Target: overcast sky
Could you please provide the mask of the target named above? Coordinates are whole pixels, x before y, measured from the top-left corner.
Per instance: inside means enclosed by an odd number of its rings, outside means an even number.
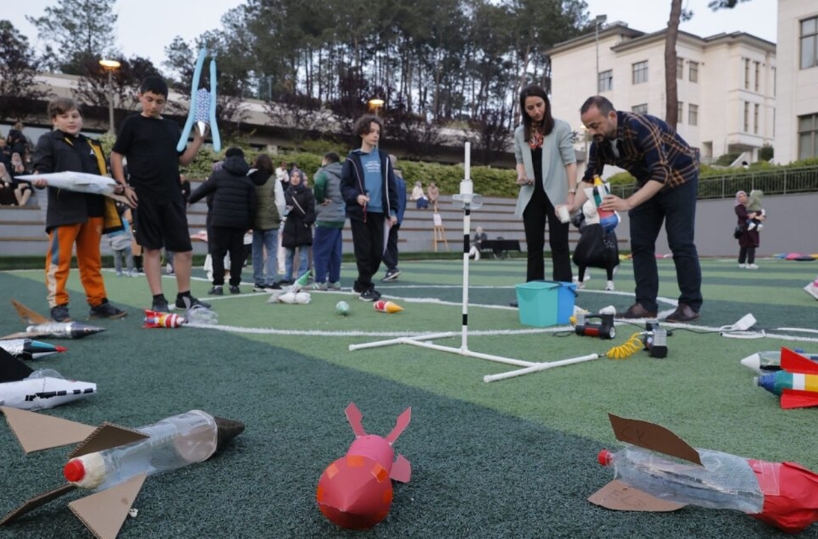
[[[121,0],[114,6],[118,16],[116,44],[127,58],[136,55],[150,58],[156,66],[163,70],[164,49],[178,34],[190,43],[203,32],[219,27],[222,15],[232,8],[245,3],[245,0]],[[713,12],[707,8],[708,0],[686,0],[685,7],[694,12],[693,20],[681,24],[681,30],[704,37],[724,32],[742,31],[776,43],[777,0],[752,0],[740,4],[732,10]],[[670,0],[586,0],[591,19],[600,14],[607,15],[607,22],[624,21],[633,29],[649,33],[666,27],[670,8]],[[25,15],[42,16],[46,6],[57,6],[57,0],[26,0],[14,3],[14,9],[5,9],[0,12],[0,19],[7,19],[37,47],[39,41],[35,28],[25,20]]]

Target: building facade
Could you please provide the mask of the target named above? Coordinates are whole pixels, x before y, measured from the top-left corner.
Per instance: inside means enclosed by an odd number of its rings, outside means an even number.
[[[818,157],[818,3],[813,0],[778,0],[778,63],[775,161],[784,164],[799,160]]]
[[[746,153],[748,160],[755,161],[759,150],[766,145],[774,145],[776,97],[776,44],[745,33],[720,34],[705,38],[679,31],[677,40],[678,132],[692,146],[698,149],[703,163],[709,163],[724,154]],[[566,120],[581,134],[584,129],[580,121],[579,109],[587,97],[597,94],[607,97],[618,110],[645,112],[664,119],[666,107],[664,47],[667,30],[648,34],[629,28],[625,23],[617,22],[591,33],[557,45],[548,52],[552,62],[552,103],[554,116]]]

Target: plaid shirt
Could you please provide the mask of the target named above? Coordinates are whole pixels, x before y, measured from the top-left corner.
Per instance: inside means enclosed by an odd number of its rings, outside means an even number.
[[[594,174],[601,174],[605,164],[611,164],[626,170],[635,177],[640,187],[652,180],[662,183],[666,189],[674,188],[696,178],[698,174],[698,163],[693,151],[683,139],[662,120],[651,115],[617,111],[617,127],[618,157],[612,147],[612,141],[606,140],[600,144],[593,142],[590,148],[588,164],[582,182],[592,182]]]

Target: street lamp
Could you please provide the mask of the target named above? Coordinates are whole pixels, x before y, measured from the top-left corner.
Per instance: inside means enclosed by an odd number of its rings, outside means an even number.
[[[113,94],[113,79],[112,81],[113,72],[121,66],[120,61],[103,59],[98,62],[104,70],[108,72],[109,114],[109,134],[115,134],[114,125],[114,117]]]
[[[605,23],[607,19],[607,15],[597,15],[595,19],[596,35],[596,68],[597,94],[601,93],[600,92],[599,69],[599,31],[600,25]]]
[[[368,105],[370,109],[374,111],[374,112],[377,117],[379,109],[384,105],[384,100],[377,98],[373,98],[368,101]]]

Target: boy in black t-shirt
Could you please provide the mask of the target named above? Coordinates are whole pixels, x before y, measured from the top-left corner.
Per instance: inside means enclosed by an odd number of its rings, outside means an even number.
[[[162,291],[161,248],[175,252],[175,271],[178,291],[175,306],[180,309],[195,305],[210,306],[190,295],[190,280],[192,256],[192,247],[189,236],[185,205],[180,188],[179,165],[187,165],[193,161],[203,142],[203,133],[195,132],[193,141],[183,153],[177,153],[176,146],[182,133],[176,123],[160,116],[167,101],[168,87],[160,77],[148,77],[141,83],[138,96],[143,112],[128,117],[121,126],[111,156],[112,171],[116,180],[125,185],[123,158],[127,158],[131,190],[126,191],[126,196],[134,207],[134,225],[136,240],[144,249],[144,269],[153,298],[152,310],[168,313],[169,305]]]

